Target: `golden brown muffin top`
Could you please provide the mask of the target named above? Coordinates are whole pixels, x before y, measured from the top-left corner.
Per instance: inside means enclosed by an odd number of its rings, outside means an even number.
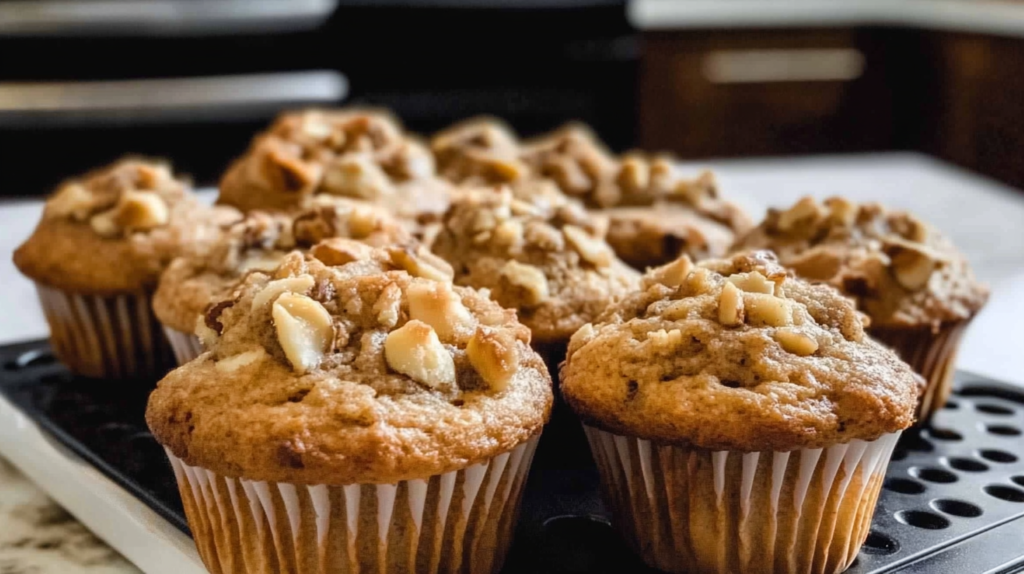
[[[870,440],[912,425],[921,380],[897,355],[865,336],[861,316],[850,301],[828,285],[814,285],[787,275],[770,252],[750,252],[725,260],[709,260],[694,267],[686,257],[649,272],[642,279],[642,290],[624,299],[594,324],[582,327],[572,338],[561,374],[561,390],[567,401],[586,423],[617,433],[667,443],[689,445],[704,449],[752,452],[819,448],[856,439]]]
[[[906,212],[887,209],[876,203],[857,204],[841,197],[832,197],[821,203],[806,196],[787,210],[771,209],[763,222],[735,245],[737,249],[769,248],[777,252],[781,263],[808,280],[829,283],[855,299],[859,309],[870,316],[873,327],[928,327],[936,329],[943,323],[968,319],[982,307],[988,298],[988,288],[976,280],[965,257],[934,228]]]
[[[84,294],[112,294],[144,290],[154,287],[162,270],[178,255],[201,252],[218,237],[219,223],[234,216],[231,209],[212,209],[202,204],[193,196],[187,183],[174,178],[167,164],[138,159],[125,159],[61,184],[46,203],[42,219],[28,240],[14,252],[14,262],[21,272],[35,281],[61,289]]]
[[[566,195],[579,200],[607,220],[616,253],[636,268],[663,263],[684,253],[698,259],[724,255],[736,233],[745,233],[754,225],[739,206],[722,198],[714,175],[706,170],[694,178],[686,178],[670,157],[630,153],[620,157],[612,154],[585,125],[571,124],[523,143],[507,126],[488,118],[478,118],[443,131],[434,137],[431,144],[442,176],[465,184],[509,184],[519,196],[530,193],[536,181],[550,182]],[[664,214],[672,214],[672,225],[662,223]],[[631,234],[643,231],[635,239]],[[662,243],[653,246],[651,239]]]
[[[227,476],[300,484],[391,483],[458,470],[506,452],[539,433],[549,416],[552,400],[551,380],[540,357],[530,349],[530,331],[516,321],[514,311],[505,310],[475,290],[451,285],[445,264],[427,253],[399,248],[374,249],[351,240],[333,239],[319,245],[308,256],[292,252],[274,272],[251,272],[227,299],[210,307],[202,335],[209,352],[168,374],[151,396],[146,419],[156,438],[186,462]],[[316,257],[348,262],[330,267]]]
[[[388,208],[400,217],[411,219],[443,212],[447,204],[448,185],[436,177],[433,157],[425,145],[403,131],[396,119],[385,113],[371,110],[342,109],[338,110],[309,110],[282,114],[267,131],[257,136],[246,153],[235,161],[222,178],[218,203],[231,205],[245,211],[260,209],[285,211],[298,208],[308,196],[324,194],[366,201]]]
[[[583,209],[572,202],[532,203],[515,198],[510,190],[481,189],[455,199],[444,220],[444,226],[433,243],[433,250],[453,266],[457,284],[488,290],[492,298],[503,306],[517,310],[520,321],[529,326],[537,343],[564,342],[581,326],[593,320],[610,304],[635,288],[638,275],[615,256]]]
[[[308,204],[305,208],[288,214],[253,211],[224,228],[221,237],[206,253],[176,259],[162,275],[153,299],[153,309],[161,323],[178,331],[189,333],[195,329],[196,321],[213,299],[224,297],[241,276],[253,270],[270,271],[278,266],[286,254],[293,250],[307,250],[326,238],[338,237],[354,239],[373,246],[407,243],[412,240],[402,226],[385,211],[364,203],[336,198],[325,198]]]

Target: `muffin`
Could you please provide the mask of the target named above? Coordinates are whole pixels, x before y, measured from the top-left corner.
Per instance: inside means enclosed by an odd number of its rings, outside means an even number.
[[[312,202],[302,210],[289,214],[254,211],[227,227],[209,252],[176,259],[162,275],[153,299],[153,310],[171,344],[179,364],[189,361],[202,353],[201,342],[195,334],[196,324],[212,300],[224,298],[242,276],[253,270],[270,271],[277,267],[288,252],[296,249],[307,250],[322,240],[331,237],[346,237],[377,246],[408,243],[411,239],[403,227],[382,210],[364,204],[331,198],[325,198]]]
[[[193,196],[185,182],[174,178],[168,165],[135,159],[126,159],[62,184],[46,203],[42,220],[27,241],[14,252],[14,263],[22,273],[34,281],[51,331],[51,344],[57,357],[75,374],[97,378],[156,378],[173,365],[173,356],[150,307],[150,299],[162,271],[178,255],[204,252],[217,237],[219,221],[230,214],[204,206]]]
[[[684,254],[698,260],[725,255],[737,235],[750,229],[753,223],[741,208],[721,196],[717,181],[711,172],[705,171],[694,178],[685,178],[671,158],[661,156],[653,158],[633,152],[620,157],[613,157],[589,130],[580,126],[572,125],[524,145],[522,157],[534,172],[554,180],[563,192],[582,201],[597,216],[607,220],[607,240],[620,258],[633,267],[641,270],[669,262]]]
[[[262,572],[388,572],[497,573],[512,539],[521,494],[538,436],[548,417],[552,399],[551,381],[541,359],[529,348],[529,331],[484,294],[437,279],[451,271],[399,248],[375,249],[351,240],[333,239],[315,247],[308,256],[293,252],[272,272],[253,271],[205,317],[206,353],[169,374],[152,394],[146,415],[149,426],[170,457],[197,547],[208,569],[215,574]],[[312,255],[339,263],[328,266]]]
[[[736,244],[738,249],[770,248],[776,251],[782,264],[808,280],[830,284],[855,300],[858,308],[871,318],[868,334],[897,351],[928,382],[918,412],[918,422],[925,422],[946,403],[952,388],[956,355],[964,330],[988,300],[988,288],[976,280],[964,256],[934,228],[906,212],[889,210],[876,203],[857,204],[835,196],[821,204],[806,196],[787,210],[770,210],[764,222]]]
[[[585,212],[572,202],[532,203],[514,198],[511,189],[470,191],[455,199],[445,216],[442,229],[433,243],[434,252],[453,266],[456,284],[488,290],[492,298],[504,307],[516,310],[521,321],[531,329],[535,348],[541,351],[554,374],[564,355],[564,350],[572,333],[594,319],[609,305],[635,288],[639,275],[617,259]]]
[[[913,423],[919,377],[890,350],[866,337],[860,315],[849,300],[827,285],[813,285],[787,275],[769,252],[752,252],[693,266],[686,257],[646,273],[641,290],[609,309],[607,315],[573,335],[561,374],[561,392],[585,424],[615,526],[648,564],[666,572],[689,573],[775,572],[838,573],[849,567],[866,537],[886,466],[901,431]]]
[[[649,158],[635,153],[618,157],[609,152],[589,129],[579,124],[572,124],[522,144],[512,131],[499,122],[484,118],[458,125],[435,136],[431,144],[441,176],[465,184],[508,184],[521,196],[520,188],[539,180],[553,183],[566,196],[580,200],[601,220],[608,233],[606,240],[623,261],[639,270],[669,262],[684,253],[698,259],[724,255],[739,234],[752,228],[751,220],[737,205],[721,198],[715,177],[708,171],[691,180],[682,176],[671,159],[664,157]]]
[[[426,146],[404,132],[396,120],[383,112],[354,109],[310,110],[282,114],[266,132],[257,136],[246,153],[235,161],[221,180],[218,203],[233,206],[243,211],[260,210],[288,211],[300,207],[309,196],[323,194],[355,199],[376,204],[411,222],[436,218],[447,206],[449,186],[435,174],[434,160]]]

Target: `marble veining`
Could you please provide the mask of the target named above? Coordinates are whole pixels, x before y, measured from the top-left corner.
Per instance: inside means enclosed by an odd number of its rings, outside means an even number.
[[[116,552],[97,538],[74,518],[49,498],[5,460],[0,459],[0,574],[135,574],[139,571]]]

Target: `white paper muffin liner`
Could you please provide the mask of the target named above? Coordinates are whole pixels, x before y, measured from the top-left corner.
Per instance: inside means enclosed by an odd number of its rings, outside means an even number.
[[[939,410],[946,404],[953,387],[957,353],[963,335],[970,322],[969,320],[943,324],[937,333],[933,333],[930,328],[905,329],[880,327],[869,329],[869,334],[885,345],[892,347],[903,360],[926,379],[926,387],[920,398],[917,416],[917,425],[923,425]]]
[[[37,283],[36,287],[43,310],[51,330],[51,345],[57,358],[74,373],[90,377],[119,379],[132,378],[154,379],[163,375],[173,364],[170,348],[150,307],[150,294],[145,292],[108,296],[80,295],[65,292]]]
[[[868,532],[885,470],[900,433],[887,434],[874,441],[857,440],[823,449],[752,453],[706,450],[656,444],[643,439],[624,437],[587,426],[586,430],[601,477],[603,494],[613,513],[615,526],[648,564],[666,572],[695,574],[751,572],[820,574],[842,572],[853,562]]]
[[[316,485],[312,486],[254,481],[224,477],[203,468],[189,466],[168,451],[197,549],[212,574],[243,574],[261,572],[308,574],[346,573],[351,574],[449,573],[480,574],[497,573],[502,566],[515,529],[521,495],[539,437],[534,437],[511,451],[459,471],[391,484]]]
[[[164,326],[163,331],[167,339],[171,346],[173,353],[178,365],[181,365],[194,359],[204,352],[202,344],[200,340],[195,334],[183,332]]]

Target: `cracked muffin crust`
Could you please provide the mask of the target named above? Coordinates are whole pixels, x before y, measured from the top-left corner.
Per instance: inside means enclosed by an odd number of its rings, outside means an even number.
[[[233,210],[208,208],[193,196],[187,183],[174,177],[169,166],[163,163],[138,159],[125,159],[63,183],[46,202],[42,219],[29,239],[14,252],[14,263],[21,272],[38,283],[66,291],[91,295],[106,295],[150,289],[155,286],[161,272],[176,257],[183,254],[204,252],[219,235],[219,223],[234,217]]]
[[[770,210],[764,222],[737,243],[736,249],[773,249],[778,255],[781,263],[808,280],[829,283],[856,300],[859,308],[871,317],[872,327],[910,327],[923,326],[937,329],[944,323],[969,319],[985,304],[989,290],[976,280],[965,257],[934,228],[906,212],[887,209],[876,203],[857,204],[841,197],[832,197],[821,203],[807,196],[787,210]]]
[[[230,205],[245,211],[260,209],[286,211],[299,207],[310,196],[323,194],[365,201],[388,209],[401,218],[411,220],[436,218],[446,208],[449,185],[436,176],[434,160],[428,148],[402,129],[397,120],[384,112],[355,109],[309,110],[282,114],[267,131],[257,136],[245,154],[236,160],[222,178],[218,203]]]
[[[448,266],[428,253],[397,247],[375,249],[355,241],[335,239],[318,244],[307,256],[293,251],[274,272],[252,271],[226,299],[210,307],[202,334],[209,352],[170,373],[151,395],[146,421],[159,441],[189,465],[204,467],[224,476],[298,484],[390,483],[457,470],[508,451],[539,433],[549,416],[552,400],[551,380],[541,359],[529,348],[530,334],[514,315],[475,290],[451,285]]]
[[[562,372],[561,393],[586,424],[627,436],[704,449],[752,452],[818,448],[857,439],[870,440],[912,425],[920,379],[894,353],[865,336],[861,316],[849,300],[827,285],[813,285],[788,275],[769,252],[749,252],[724,260],[709,260],[694,267],[686,257],[650,271],[643,277],[641,291],[624,299],[593,324],[584,326],[573,336]]]
[[[620,258],[638,270],[664,263],[686,253],[696,259],[725,255],[737,234],[747,232],[752,226],[750,219],[737,205],[721,197],[713,174],[706,171],[695,178],[685,178],[670,158],[631,153],[620,157],[612,154],[585,125],[573,124],[522,143],[511,130],[495,120],[483,118],[470,121],[439,133],[431,142],[440,173],[451,181],[480,185],[509,184],[519,197],[531,191],[519,189],[538,180],[552,183],[565,195],[579,200],[605,222],[608,232],[607,240]]]
[[[611,303],[624,296],[637,285],[638,275],[616,257],[584,210],[572,202],[533,203],[516,199],[508,188],[500,190],[483,189],[465,194],[454,201],[444,220],[444,226],[433,243],[433,250],[453,266],[457,284],[488,290],[492,298],[506,308],[516,309],[520,320],[531,329],[536,344],[564,342],[580,327],[595,318]]]
[[[154,312],[162,324],[179,332],[192,333],[198,319],[212,300],[225,296],[233,285],[246,273],[255,270],[268,272],[277,267],[286,254],[293,250],[308,250],[324,239],[335,237],[354,239],[372,246],[397,245],[408,243],[411,239],[402,226],[384,211],[358,202],[328,198],[314,202],[300,211],[289,214],[254,211],[225,226],[222,235],[207,253],[176,259],[162,275],[153,300]]]

